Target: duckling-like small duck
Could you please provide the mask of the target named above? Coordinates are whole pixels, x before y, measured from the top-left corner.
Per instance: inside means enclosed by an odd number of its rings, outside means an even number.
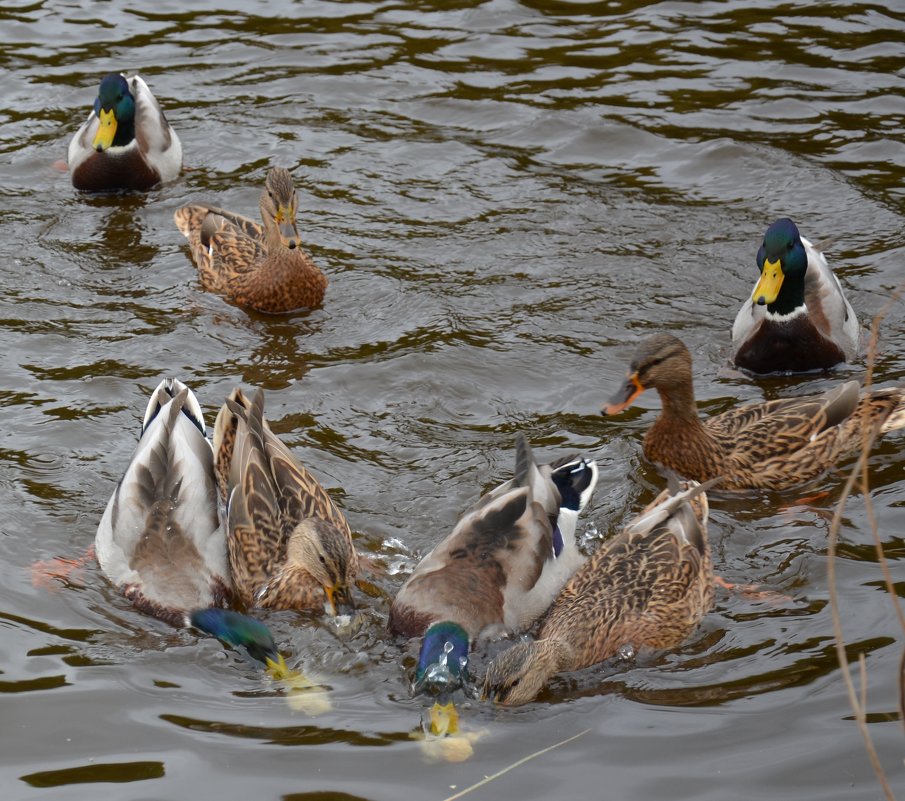
[[[68,152],[68,161],[73,185],[76,189],[97,192],[120,190],[147,190],[159,183],[177,178],[182,168],[182,148],[180,140],[168,123],[162,110],[144,80],[137,75],[128,78],[119,74],[109,74],[101,82],[93,110],[72,139]]]
[[[542,621],[535,640],[517,644],[496,657],[489,666],[481,695],[503,705],[519,705],[534,699],[555,673],[583,669],[613,656],[625,646],[664,649],[679,645],[697,626],[713,602],[713,571],[707,529],[708,505],[705,491],[710,484],[687,483],[683,489],[677,484],[662,493],[618,535],[604,543],[565,585]]]
[[[523,631],[547,609],[557,592],[583,561],[574,537],[578,514],[588,503],[597,481],[596,462],[571,456],[549,465],[538,465],[524,435],[519,435],[516,445],[516,465],[514,478],[482,497],[475,506],[464,514],[451,533],[423,558],[398,593],[390,608],[389,627],[392,633],[410,637],[423,636],[415,677],[415,686],[441,694],[460,685],[466,676],[469,648],[476,639]]]
[[[853,360],[859,354],[860,328],[853,309],[845,297],[838,279],[830,269],[822,253],[801,236],[792,220],[784,218],[773,223],[767,230],[756,257],[761,276],[749,298],[738,313],[732,329],[733,361],[736,366],[754,373],[797,372],[830,368],[839,363]]]
[[[249,401],[237,387],[219,412],[214,429],[215,470],[227,508],[227,543],[234,587],[244,606],[321,612],[325,608],[335,616],[338,602],[351,603],[350,589],[358,570],[358,556],[353,546],[350,526],[321,485],[293,456],[286,446],[273,434],[264,416],[264,394],[259,388]]]
[[[722,475],[720,490],[761,489],[783,489],[818,478],[842,459],[860,450],[865,433],[871,438],[905,426],[905,388],[879,389],[860,395],[857,382],[847,382],[823,394],[745,404],[702,421],[695,405],[690,354],[684,344],[673,335],[659,334],[644,340],[633,357],[626,382],[602,410],[604,414],[614,415],[628,407],[647,388],[657,389],[663,407],[660,415],[644,437],[643,450],[649,460],[700,482]]]
[[[177,227],[188,240],[204,289],[225,296],[241,306],[272,314],[287,313],[301,308],[317,306],[322,302],[327,285],[326,277],[302,248],[296,222],[298,199],[290,174],[285,168],[272,168],[268,173],[260,201],[260,209],[263,226],[243,216],[212,206],[196,204],[179,208],[174,216]]]

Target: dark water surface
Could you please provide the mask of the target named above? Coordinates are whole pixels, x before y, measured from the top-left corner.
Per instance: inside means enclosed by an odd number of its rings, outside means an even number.
[[[837,471],[806,492],[714,500],[711,531],[717,570],[729,580],[761,583],[789,598],[772,604],[722,592],[699,632],[674,652],[561,677],[537,703],[511,713],[473,704],[462,725],[484,735],[464,764],[429,764],[414,739],[423,703],[407,695],[411,651],[384,634],[388,600],[418,557],[451,528],[460,510],[511,470],[513,433],[525,430],[543,457],[577,448],[598,458],[602,480],[581,530],[605,537],[655,494],[662,481],[640,458],[640,436],[656,415],[655,397],[615,421],[597,415],[640,337],[657,330],[677,331],[694,351],[698,397],[709,411],[744,400],[824,389],[841,377],[863,378],[864,362],[827,375],[754,383],[725,370],[731,320],[757,277],[754,255],[766,224],[786,214],[825,249],[861,319],[869,322],[905,275],[905,9],[900,3],[598,2],[224,2],[162,3],[12,2],[0,9],[0,266],[0,400],[4,408],[0,469],[0,783],[3,799],[74,798],[442,799],[526,755],[588,729],[582,737],[505,775],[468,797],[826,801],[881,798],[849,706],[834,651],[827,576],[827,531],[845,475]],[[133,611],[92,564],[52,588],[33,586],[33,561],[82,555],[133,449],[148,391],[170,373],[192,385],[210,419],[236,382],[265,387],[273,427],[334,493],[366,549],[390,566],[356,631],[341,635],[285,612],[267,617],[290,661],[330,683],[334,710],[316,718],[290,708],[284,691],[219,642],[170,629]],[[331,281],[323,308],[278,319],[249,314],[203,291],[171,215],[179,205],[200,197],[252,215],[268,165],[288,166],[298,176],[302,235]],[[187,170],[179,180],[145,196],[81,197],[54,165],[90,108],[101,75],[119,69],[143,73],[183,139]],[[894,789],[905,798],[896,677],[903,639],[877,563],[864,496],[854,495],[844,515],[838,572],[844,631],[851,657],[867,656],[869,729]],[[871,457],[871,496],[894,577],[905,558],[905,438],[892,436]],[[876,383],[905,384],[905,312],[899,303],[884,322]]]

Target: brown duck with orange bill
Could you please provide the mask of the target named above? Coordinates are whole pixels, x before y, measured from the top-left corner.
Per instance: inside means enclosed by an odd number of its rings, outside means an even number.
[[[317,306],[323,301],[328,279],[302,248],[296,222],[298,199],[290,174],[284,168],[273,168],[268,173],[259,204],[263,226],[246,217],[217,207],[198,204],[181,207],[173,215],[177,226],[188,240],[204,289],[225,296],[241,306],[272,314],[287,313],[301,308]]]
[[[626,381],[603,409],[604,414],[613,415],[627,408],[647,388],[657,389],[663,407],[660,415],[643,439],[644,453],[650,461],[674,470],[685,477],[703,481],[722,475],[721,489],[738,490],[751,488],[782,489],[818,478],[840,460],[858,451],[865,437],[869,439],[905,426],[905,389],[896,387],[860,394],[857,382],[846,382],[823,394],[749,403],[702,421],[698,413],[694,396],[690,355],[683,342],[671,335],[659,333],[642,342],[631,363]]]
[[[236,387],[216,418],[214,434],[214,468],[221,495],[227,502],[227,544],[234,589],[246,607],[337,612],[337,602],[351,603],[350,589],[359,568],[348,522],[315,477],[297,461],[282,441],[273,434],[263,414],[263,391],[257,390],[250,400]]]

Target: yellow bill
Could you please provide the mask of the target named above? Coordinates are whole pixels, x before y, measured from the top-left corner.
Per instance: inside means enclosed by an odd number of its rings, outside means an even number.
[[[430,711],[430,733],[439,736],[453,735],[459,732],[459,715],[452,701],[442,705],[437,702],[434,703]]]
[[[331,711],[332,705],[328,691],[321,685],[307,677],[302,673],[288,667],[283,656],[279,654],[277,660],[268,659],[266,663],[267,671],[272,677],[287,689],[287,701],[293,710],[312,716],[316,716]]]
[[[112,109],[108,111],[102,109],[98,115],[99,125],[98,130],[93,142],[93,148],[99,152],[103,151],[111,146],[115,137],[117,126],[117,122],[114,113]]]
[[[764,265],[761,276],[752,294],[752,298],[757,305],[772,304],[776,301],[782,285],[784,276],[781,265],[779,260],[772,262],[765,259]]]
[[[427,731],[420,730],[413,736],[419,739],[422,752],[428,761],[452,763],[466,761],[474,755],[474,744],[485,735],[485,731],[462,732],[459,728],[459,714],[452,702],[442,704],[435,702],[430,711],[430,723]]]

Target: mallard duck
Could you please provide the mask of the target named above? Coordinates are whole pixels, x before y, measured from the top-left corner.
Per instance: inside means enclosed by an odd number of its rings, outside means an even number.
[[[489,666],[481,695],[504,705],[519,705],[534,699],[555,673],[583,669],[613,656],[625,646],[664,649],[679,645],[696,627],[713,603],[713,571],[707,530],[708,504],[705,491],[711,484],[686,483],[684,489],[677,485],[664,491],[618,535],[604,543],[566,584],[541,622],[535,641],[519,643],[496,657]]]
[[[247,607],[320,611],[326,609],[335,615],[340,602],[351,604],[350,589],[358,570],[358,560],[348,523],[321,485],[292,455],[286,446],[273,434],[264,416],[264,394],[259,388],[249,401],[237,387],[218,413],[214,431],[216,473],[227,504],[227,543],[234,587],[242,603]]]
[[[722,475],[721,489],[737,490],[751,488],[782,489],[818,478],[840,460],[860,449],[864,434],[877,435],[905,426],[905,388],[880,389],[860,395],[857,382],[847,382],[822,394],[746,404],[701,421],[695,404],[690,355],[684,344],[673,335],[657,334],[643,341],[631,363],[627,381],[602,410],[604,414],[616,414],[629,406],[648,387],[658,390],[663,408],[660,415],[644,437],[644,453],[650,461],[674,470],[683,476],[700,482]]]
[[[260,201],[260,208],[263,226],[245,217],[213,206],[191,205],[179,208],[174,216],[177,227],[188,240],[204,289],[224,295],[240,305],[266,313],[281,314],[322,303],[328,280],[302,248],[296,222],[298,200],[291,176],[285,168],[272,168],[268,173]]]
[[[127,79],[123,74],[109,74],[101,82],[93,110],[72,139],[67,153],[73,186],[77,189],[98,192],[118,190],[147,190],[162,181],[172,180],[179,175],[182,165],[182,148],[180,140],[168,123],[162,110],[144,80],[137,75]]]
[[[761,276],[749,298],[738,313],[732,329],[733,361],[737,367],[756,373],[795,372],[829,368],[839,363],[853,360],[859,354],[860,330],[855,313],[844,295],[839,281],[829,267],[822,253],[801,236],[792,220],[784,218],[773,223],[767,230],[756,257]]]
[[[244,646],[250,655],[271,666],[284,665],[268,629],[262,623],[225,609],[233,597],[224,532],[219,522],[212,448],[205,436],[205,426],[200,407],[192,391],[177,379],[166,379],[151,394],[144,418],[140,440],[124,475],[110,499],[98,527],[95,542],[97,559],[104,574],[142,611],[178,627],[192,625],[234,645]]]
[[[578,513],[586,506],[597,482],[596,462],[571,456],[548,465],[538,465],[523,434],[516,441],[516,465],[514,478],[482,497],[475,506],[463,515],[450,534],[423,558],[398,593],[390,608],[389,627],[392,633],[410,637],[423,636],[415,677],[416,688],[439,693],[459,685],[466,676],[469,649],[474,640],[522,631],[544,612],[561,587],[583,561],[574,537]]]

